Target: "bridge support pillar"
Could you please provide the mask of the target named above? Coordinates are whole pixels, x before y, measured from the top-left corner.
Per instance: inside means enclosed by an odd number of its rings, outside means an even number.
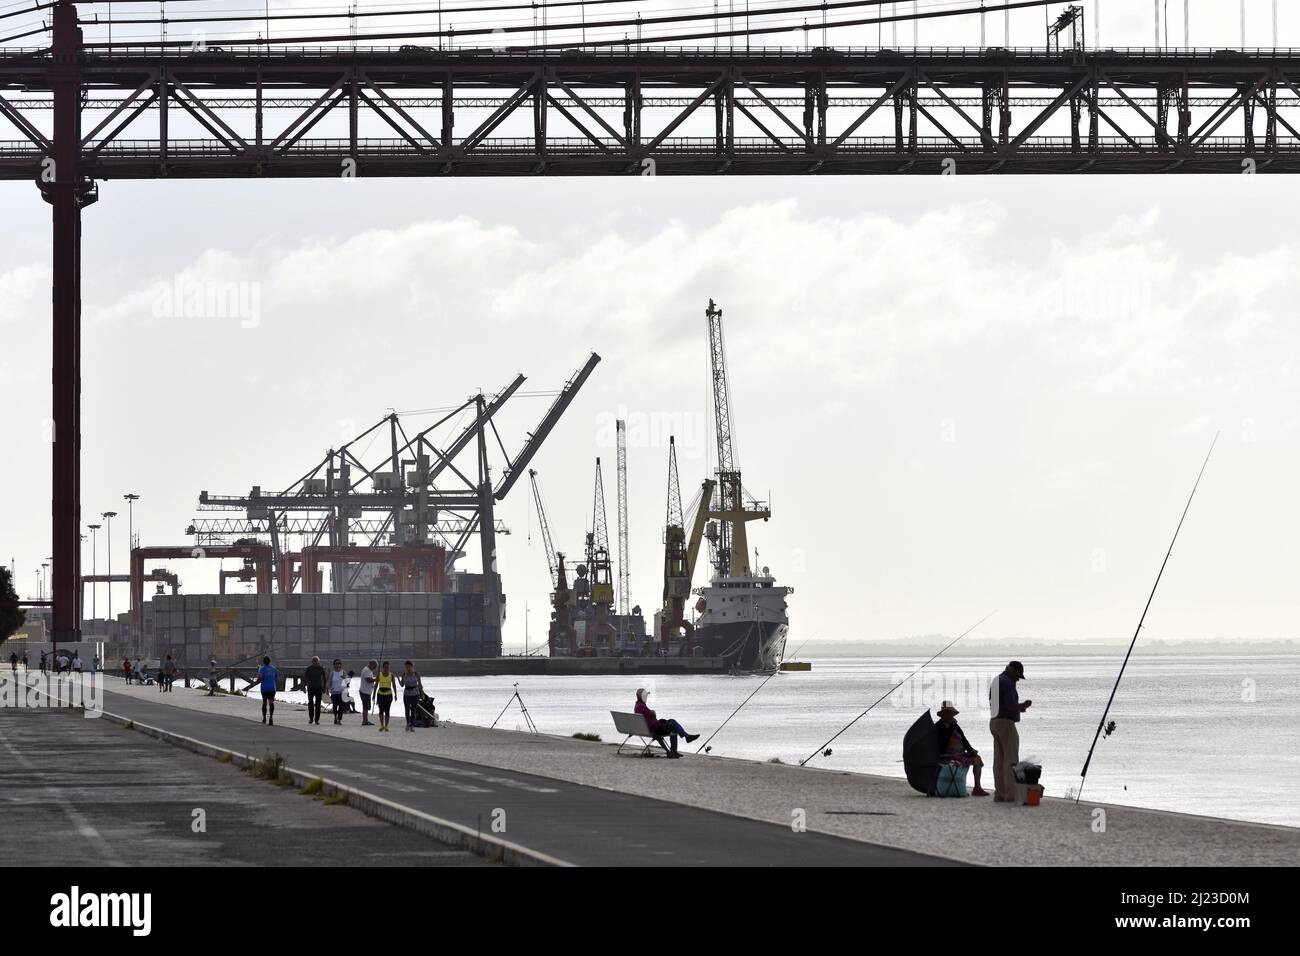
[[[82,36],[73,4],[64,0],[54,7],[50,73],[53,96],[53,130],[51,154],[44,159],[38,181],[43,198],[52,205],[52,420],[49,434],[52,444],[52,639],[56,652],[58,644],[80,641],[81,604],[80,531],[80,276],[81,207],[94,201],[94,185],[82,181],[79,165]]]

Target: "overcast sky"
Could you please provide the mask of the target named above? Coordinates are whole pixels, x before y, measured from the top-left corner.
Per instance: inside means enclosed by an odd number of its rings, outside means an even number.
[[[325,452],[386,413],[448,406],[527,373],[526,390],[555,390],[594,349],[605,358],[536,459],[558,545],[576,554],[590,517],[593,458],[604,457],[609,520],[615,524],[613,417],[629,418],[633,599],[650,613],[660,596],[667,431],[678,433],[686,499],[709,468],[711,406],[704,307],[711,296],[724,308],[740,462],[751,493],[772,499],[773,521],[750,532],[761,561],[791,587],[792,640],[879,639],[959,631],[997,607],[983,638],[1113,641],[1129,637],[1214,431],[1223,433],[1147,624],[1151,638],[1300,638],[1296,488],[1300,486],[1300,335],[1293,315],[1300,287],[1296,184],[1287,178],[973,178],[508,180],[106,183],[84,218],[83,516],[116,509],[114,571],[126,570],[125,491],[138,492],[137,524],[147,544],[180,544],[200,490],[235,494],[292,483]],[[35,592],[35,570],[49,553],[49,210],[29,183],[0,183],[0,395],[4,395],[1,541],[24,594]],[[514,530],[499,546],[510,610],[506,642],[522,643],[526,602],[534,642],[545,637],[548,580],[526,481],[519,483],[499,514]],[[239,281],[256,296],[254,315],[174,317],[158,307],[158,289],[180,283]],[[512,453],[545,410],[549,397],[515,399],[502,425]],[[215,590],[216,565],[178,564],[186,591]],[[408,431],[432,419],[405,415]]]

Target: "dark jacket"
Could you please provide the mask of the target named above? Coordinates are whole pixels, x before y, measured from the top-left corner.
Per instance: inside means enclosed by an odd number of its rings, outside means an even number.
[[[304,677],[307,689],[318,691],[323,691],[326,686],[326,672],[322,665],[318,664],[311,664],[304,670]]]
[[[948,754],[952,739],[955,735],[963,748],[962,752],[973,754],[978,752],[970,744],[961,728],[955,721],[949,727],[941,720],[936,724],[939,753],[941,757]]]
[[[990,686],[990,711],[993,718],[1005,718],[1019,723],[1021,712],[1019,706],[1018,692],[1016,686],[1016,680],[1004,670]]]

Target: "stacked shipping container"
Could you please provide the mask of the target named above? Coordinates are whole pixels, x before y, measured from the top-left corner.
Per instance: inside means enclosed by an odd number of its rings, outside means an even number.
[[[141,608],[146,647],[155,658],[169,653],[184,664],[199,665],[214,656],[223,663],[264,652],[286,660],[306,659],[316,654],[327,660],[336,656],[385,658],[498,657],[501,652],[500,623],[485,621],[482,590],[432,593],[357,592],[345,594],[260,594],[155,596]]]

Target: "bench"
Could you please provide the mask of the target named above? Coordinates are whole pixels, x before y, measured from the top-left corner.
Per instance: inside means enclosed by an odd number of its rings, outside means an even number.
[[[644,743],[644,747],[640,752],[639,756],[652,757],[651,747],[657,742],[666,753],[670,751],[662,737],[654,734],[647,725],[645,718],[642,714],[610,711],[617,732],[625,734],[626,738],[616,751],[616,755],[620,753],[623,748],[632,737],[639,737]]]

